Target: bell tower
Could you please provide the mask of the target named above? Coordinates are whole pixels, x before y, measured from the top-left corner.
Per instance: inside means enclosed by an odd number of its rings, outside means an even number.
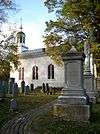
[[[18,52],[21,53],[24,51],[27,51],[28,49],[29,48],[25,46],[25,38],[26,36],[24,32],[23,31],[22,22],[22,18],[21,20],[20,30],[17,34],[17,40],[18,48]]]

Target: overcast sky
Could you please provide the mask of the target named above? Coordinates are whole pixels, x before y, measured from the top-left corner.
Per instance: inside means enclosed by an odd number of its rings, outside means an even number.
[[[48,10],[47,9],[44,5],[43,0],[16,0],[16,4],[17,4],[19,9],[22,9],[16,14],[14,13],[10,15],[11,17],[9,19],[10,22],[18,24],[17,25],[17,27],[20,27],[20,18],[22,18],[23,30],[25,32],[26,36],[26,47],[27,45],[30,49],[34,49],[43,47],[43,40],[42,35],[43,37],[44,32],[46,25],[45,27],[45,22],[55,17],[54,16],[53,14],[48,14]]]

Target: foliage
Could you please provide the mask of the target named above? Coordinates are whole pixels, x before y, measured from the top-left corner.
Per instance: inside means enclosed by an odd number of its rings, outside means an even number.
[[[15,0],[0,0],[0,23],[7,21],[8,13],[8,11],[12,10],[16,10],[16,6],[14,2],[13,1]]]
[[[61,60],[62,50],[61,48],[60,50],[60,46],[65,47],[66,45],[67,50],[69,49],[71,45],[75,45],[81,52],[83,49],[83,45],[85,40],[87,40],[91,43],[92,51],[94,54],[95,58],[96,58],[100,57],[99,55],[100,51],[100,47],[98,50],[98,44],[100,44],[100,2],[97,0],[86,0],[88,1],[82,0],[66,0],[68,1],[60,0],[45,0],[44,5],[48,8],[49,12],[55,11],[56,15],[56,20],[53,20],[45,23],[47,27],[45,31],[44,42],[47,48],[47,54],[48,52],[50,57],[51,55],[56,62],[56,60],[57,56],[59,60]],[[96,47],[94,49],[94,43]],[[55,45],[57,50],[55,51]],[[52,48],[53,46],[54,48]],[[66,54],[66,51],[65,52]],[[55,53],[57,54],[54,54]]]
[[[17,53],[17,46],[14,42],[10,43],[8,39],[7,41],[2,42],[4,43],[1,42],[0,47],[0,79],[8,79],[9,77],[10,72],[13,67],[16,69],[17,69],[19,64],[20,64],[19,59],[19,57]]]
[[[12,41],[14,38],[14,34],[16,33],[12,32],[7,38],[5,33],[4,35],[2,31],[0,31],[0,79],[8,79],[10,74],[10,71],[14,65],[15,68],[16,70],[19,64],[18,58],[19,59],[17,52],[17,46],[14,41]],[[0,3],[0,24],[4,23],[6,20],[7,22],[8,14],[10,11],[11,9],[11,11],[14,10],[16,11],[16,6],[14,2],[12,1],[14,0],[1,0]]]

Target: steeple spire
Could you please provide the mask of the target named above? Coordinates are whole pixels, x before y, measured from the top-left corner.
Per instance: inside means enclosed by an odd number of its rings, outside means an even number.
[[[22,18],[20,18],[20,28],[21,32],[23,28],[22,25]]]

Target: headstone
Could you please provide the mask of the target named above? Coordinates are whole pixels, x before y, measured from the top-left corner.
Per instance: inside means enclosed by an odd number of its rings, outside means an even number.
[[[11,99],[10,104],[10,110],[14,111],[17,110],[17,103],[15,99]]]
[[[46,88],[47,96],[50,92],[50,90],[49,85],[50,84],[46,83]]]
[[[68,120],[75,121],[88,121],[90,116],[90,107],[88,104],[87,106],[88,98],[86,95],[86,93],[83,87],[83,64],[85,56],[84,54],[80,53],[79,54],[75,48],[76,47],[72,47],[70,51],[63,57],[62,57],[64,62],[65,76],[65,85],[63,89],[62,90],[61,96],[58,97],[58,103],[54,105],[54,115],[58,117],[60,117],[64,119],[70,121]]]
[[[29,86],[27,86],[29,85],[25,86],[24,94],[27,95],[29,94]]]
[[[2,80],[0,80],[0,99],[1,101],[4,96],[4,93],[2,84]]]
[[[96,86],[98,93],[99,91],[99,97],[100,95],[100,77],[97,77],[96,80]]]
[[[9,80],[9,84],[8,93],[11,94],[12,94],[13,85],[15,81],[15,78],[10,78]]]
[[[30,85],[30,90],[33,91],[34,91],[34,84],[32,82]]]
[[[46,93],[46,90],[45,83],[42,84],[42,89],[43,93]]]
[[[87,42],[85,42],[84,47],[84,52],[86,57],[85,60],[85,64],[84,68],[85,66],[84,71],[84,87],[86,90],[87,95],[89,96],[91,104],[92,103],[96,103],[96,95],[95,82],[95,78],[94,74],[91,73],[90,62],[90,58],[92,58],[90,52],[90,44]]]
[[[19,92],[18,88],[18,84],[16,83],[13,84],[12,95],[13,97],[17,97]]]
[[[21,83],[21,87],[22,93],[24,93],[25,87],[25,81],[22,81]]]

